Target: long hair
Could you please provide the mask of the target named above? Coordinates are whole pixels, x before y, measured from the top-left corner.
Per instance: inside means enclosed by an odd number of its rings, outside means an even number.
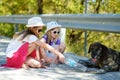
[[[52,29],[48,31],[47,30],[46,34],[48,38],[46,42],[47,43],[49,44],[52,38],[51,31],[55,29]],[[54,40],[54,42],[56,42],[58,37],[60,36],[58,35]]]
[[[48,43],[49,44],[52,38],[50,30],[45,34],[47,35],[47,39],[46,43]]]
[[[19,37],[19,36],[23,34],[22,38],[21,36],[19,40],[22,41],[26,36],[31,34],[37,36],[38,37],[40,36],[36,34],[32,29],[33,28],[27,28],[27,29],[20,32],[15,33],[13,37],[13,39],[15,39]],[[37,27],[32,27],[35,28]]]

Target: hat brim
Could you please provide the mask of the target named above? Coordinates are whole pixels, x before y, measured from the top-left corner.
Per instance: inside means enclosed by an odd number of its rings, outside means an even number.
[[[45,26],[45,24],[41,24],[31,25],[27,24],[29,25],[26,25],[26,27],[32,27],[41,26]]]
[[[59,25],[56,27],[54,27],[47,30],[44,32],[46,33],[50,30],[56,28],[61,28],[63,26]]]

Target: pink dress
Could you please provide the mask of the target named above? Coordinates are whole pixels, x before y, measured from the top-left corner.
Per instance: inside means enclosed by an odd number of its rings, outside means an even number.
[[[28,52],[28,47],[30,42],[31,43],[37,40],[39,38],[35,37],[37,36],[31,35],[22,40],[25,42],[21,42],[17,40],[12,40],[10,44],[8,46],[6,52],[6,57],[7,57],[5,66],[8,67],[17,68],[21,68],[23,63],[25,62]],[[34,58],[36,57],[36,50],[35,50],[28,56],[30,56]]]

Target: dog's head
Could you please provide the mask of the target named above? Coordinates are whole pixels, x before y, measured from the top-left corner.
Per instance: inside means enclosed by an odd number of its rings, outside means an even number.
[[[91,44],[89,48],[88,53],[91,53],[91,55],[93,62],[95,62],[100,59],[101,56],[102,58],[103,52],[104,51],[108,50],[107,49],[107,47],[98,42],[94,42],[96,43]]]

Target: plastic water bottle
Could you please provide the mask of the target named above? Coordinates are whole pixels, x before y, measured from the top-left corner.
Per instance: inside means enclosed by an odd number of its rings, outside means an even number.
[[[56,68],[57,66],[56,61],[55,63],[55,58],[54,60],[53,58],[52,63],[50,63],[50,68]]]
[[[83,72],[87,71],[87,67],[81,64],[76,62],[75,60],[71,58],[67,58],[65,62],[65,64],[69,66],[79,70]]]

